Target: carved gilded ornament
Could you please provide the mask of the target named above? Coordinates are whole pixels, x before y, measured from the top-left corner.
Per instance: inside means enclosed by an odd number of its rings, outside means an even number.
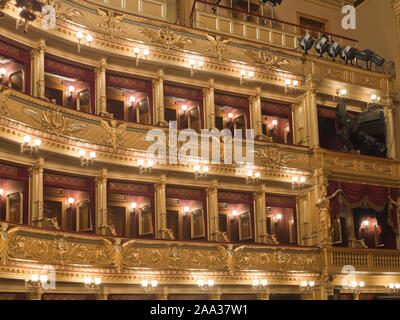
[[[113,40],[116,35],[121,32],[121,29],[120,24],[125,17],[125,15],[123,14],[119,14],[114,11],[97,8],[97,13],[101,16],[102,22],[96,25],[103,31],[107,31],[106,32],[110,37]]]
[[[73,20],[73,18],[81,18],[82,16],[81,12],[78,10],[72,7],[67,6],[62,0],[51,0],[49,4],[53,4],[56,11],[56,17],[59,19],[69,20]]]
[[[284,167],[286,167],[288,162],[291,161],[297,160],[297,156],[290,154],[286,154],[281,151],[278,149],[273,147],[269,147],[264,151],[255,151],[255,154],[257,158],[261,161],[261,165],[265,167],[274,171],[278,171],[280,169]]]
[[[5,91],[3,91],[0,96],[0,120],[1,120],[8,116],[9,112],[9,109],[7,105],[8,98],[7,95],[9,92],[9,90]]]
[[[42,129],[51,133],[58,137],[63,136],[69,136],[73,133],[82,130],[88,130],[86,125],[73,122],[64,117],[59,111],[51,111],[49,110],[41,112],[40,113],[31,109],[23,109],[23,112],[27,115],[31,117],[39,123]]]
[[[146,36],[154,42],[159,44],[167,50],[174,49],[183,49],[187,46],[193,44],[192,40],[186,37],[178,35],[166,28],[167,29],[161,29],[157,31],[150,29],[143,29],[139,32]]]
[[[117,121],[115,120],[110,121],[110,125],[107,121],[103,120],[100,120],[100,124],[104,130],[104,142],[108,145],[112,147],[114,152],[120,147],[124,146],[126,143],[126,139],[124,136],[124,134],[127,128],[127,124],[121,124],[117,127]]]
[[[259,66],[268,70],[276,71],[281,69],[283,65],[287,65],[289,64],[288,60],[273,54],[266,49],[255,52],[255,51],[251,50],[244,50],[244,54],[247,56],[251,57]]]
[[[227,44],[231,41],[228,39],[224,39],[219,35],[214,36],[208,35],[207,34],[207,38],[209,41],[209,48],[206,50],[216,53],[218,57],[219,62],[222,62],[223,54],[227,52],[228,50]]]
[[[316,206],[319,210],[319,223],[318,227],[319,235],[319,244],[321,248],[328,247],[332,246],[332,231],[330,209],[330,200],[337,195],[340,191],[339,189],[332,195],[328,197],[327,188],[326,184],[321,184],[319,188],[320,188],[320,196],[317,201]]]

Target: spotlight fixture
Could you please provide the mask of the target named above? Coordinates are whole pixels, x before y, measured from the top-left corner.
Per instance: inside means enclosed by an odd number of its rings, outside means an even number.
[[[7,72],[8,71],[4,68],[1,68],[0,71],[0,84],[3,84],[4,77],[6,76]]]
[[[321,58],[325,52],[329,49],[329,38],[324,35],[322,35],[320,39],[318,39],[315,45],[316,52],[317,51],[320,55]]]
[[[152,160],[147,160],[146,164],[145,161],[143,159],[139,159],[138,161],[139,171],[140,174],[143,174],[147,172],[151,172],[152,168],[154,165],[154,161]]]
[[[315,42],[315,41],[310,34],[305,34],[305,35],[298,39],[299,46],[302,48],[306,55],[308,52],[313,46]]]
[[[338,42],[333,41],[330,45],[328,49],[328,53],[330,57],[331,57],[334,62],[335,60],[335,59],[340,53],[342,49]]]
[[[355,48],[348,45],[341,51],[341,56],[342,60],[344,60],[347,65],[349,60],[352,66],[353,63],[352,63],[355,58],[355,55],[358,50]]]
[[[141,50],[139,47],[136,47],[133,49],[136,60],[136,66],[140,65],[139,64],[139,59],[146,59],[150,54],[150,50],[146,48]]]
[[[38,150],[42,143],[42,140],[38,139],[34,139],[32,145],[32,139],[31,137],[27,135],[28,136],[24,136],[24,139],[20,146],[21,146],[21,153],[27,152],[28,153],[32,154],[37,153]]]
[[[385,60],[385,59],[380,56],[376,54],[372,51],[368,49],[364,49],[366,50],[360,51],[358,50],[356,53],[356,58],[362,60],[366,62],[366,64],[367,70],[371,70],[372,64],[373,63],[380,67],[384,64]]]

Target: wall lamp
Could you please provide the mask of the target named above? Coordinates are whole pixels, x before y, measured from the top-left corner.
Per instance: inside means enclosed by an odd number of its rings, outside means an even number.
[[[354,295],[354,299],[357,300],[359,300],[359,297],[362,290],[365,286],[365,283],[363,281],[357,282],[358,281],[353,281],[350,286],[350,288]]]
[[[70,209],[73,205],[75,201],[75,199],[71,197],[69,198],[68,199],[68,206]]]
[[[400,293],[400,283],[389,283],[386,287],[389,294],[393,294]]]
[[[137,203],[135,202],[133,202],[130,204],[130,208],[131,214],[135,214],[136,213]]]
[[[253,290],[258,291],[264,291],[266,290],[268,285],[268,281],[265,279],[260,280],[256,279],[254,281],[253,279],[252,286]]]
[[[68,95],[67,99],[70,103],[73,99],[73,94],[75,91],[75,87],[71,85],[71,86],[68,87]]]
[[[369,221],[368,220],[364,220],[361,225],[361,231],[364,232],[367,230],[368,230],[369,225]]]
[[[8,71],[4,68],[0,68],[0,84],[3,84],[4,77],[6,76],[7,72]]]
[[[96,157],[96,152],[92,151],[89,153],[89,157],[86,156],[86,151],[82,149],[80,151],[79,149],[80,165],[83,167],[87,167],[94,164],[94,160]]]
[[[194,167],[195,180],[196,180],[200,178],[205,178],[207,175],[209,170],[208,166],[204,166],[196,165]]]
[[[283,217],[281,213],[279,213],[274,216],[274,221],[275,225],[279,224],[281,222],[282,218]]]
[[[306,183],[306,178],[303,176],[293,176],[292,179],[292,189],[297,188],[295,187],[300,187],[304,186],[305,181]]]
[[[25,280],[25,288],[30,289],[37,289],[42,288],[48,283],[49,279],[47,275],[44,275],[32,274],[30,278]]]
[[[24,136],[23,143],[21,143],[21,153],[27,152],[32,154],[37,152],[42,143],[42,140],[38,139],[34,139],[32,144],[32,139],[31,137],[27,135],[28,136]]]
[[[97,277],[93,279],[90,277],[86,277],[84,280],[84,284],[86,289],[91,290],[98,290],[102,282],[102,279],[99,277]]]
[[[287,93],[292,90],[294,90],[294,88],[298,87],[299,83],[299,81],[297,80],[285,79],[285,93]]]
[[[138,160],[139,172],[141,174],[143,174],[147,172],[151,172],[153,165],[154,167],[154,162],[151,160],[147,160],[147,164],[144,163],[146,162],[142,159],[140,159]]]
[[[87,35],[84,39],[84,36],[82,32],[78,32],[76,35],[76,37],[78,41],[77,50],[78,48],[78,53],[82,52],[81,51],[81,46],[84,45],[90,46],[90,45],[93,40],[93,36],[89,35]]]
[[[246,184],[258,182],[260,178],[261,174],[260,172],[256,172],[252,173],[254,172],[250,170],[248,172],[247,170],[246,180]]]
[[[247,82],[246,81],[250,80],[254,78],[255,74],[253,71],[245,72],[247,71],[242,69],[240,72],[240,85],[242,85]],[[246,76],[247,74],[247,78]]]
[[[237,210],[233,210],[231,213],[232,220],[233,219],[237,219],[235,218],[239,215],[238,214]]]
[[[4,193],[4,190],[2,189],[0,189],[0,200],[3,195]]]
[[[202,69],[204,65],[204,61],[200,60],[196,62],[195,60],[191,59],[189,61],[189,65],[191,69],[191,76],[192,78],[195,72],[195,71],[200,70]]]
[[[139,60],[142,59],[146,59],[150,54],[150,50],[146,48],[141,50],[139,47],[136,47],[133,49],[136,60],[136,66],[140,65],[139,64]]]
[[[342,98],[346,96],[347,94],[347,90],[345,89],[337,89],[336,93],[337,97]]]
[[[207,290],[213,288],[215,284],[214,280],[210,279],[206,280],[201,280],[200,278],[197,283],[200,289],[205,290]]]
[[[186,215],[189,213],[190,209],[190,207],[188,206],[184,206],[183,211],[185,216]]]
[[[157,289],[158,284],[157,280],[151,280],[150,282],[147,280],[142,280],[141,283],[142,288],[147,292],[151,292]]]
[[[133,111],[134,105],[136,101],[136,98],[134,96],[130,96],[129,99],[130,103],[129,107],[129,111]]]

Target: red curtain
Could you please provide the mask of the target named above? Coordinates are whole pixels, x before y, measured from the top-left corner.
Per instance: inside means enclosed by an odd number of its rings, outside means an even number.
[[[328,190],[328,196],[333,195],[337,190],[341,189],[341,192],[330,200],[330,207],[332,220],[338,217],[340,212],[340,206],[339,199],[341,195],[344,200],[353,205],[362,204],[363,202],[367,202],[371,208],[378,212],[383,210],[387,203],[390,197],[393,201],[397,202],[399,192],[399,188],[392,188],[379,186],[375,186],[363,184],[357,184],[345,182],[329,181]],[[398,232],[397,207],[389,202],[388,209],[388,223],[397,234]]]

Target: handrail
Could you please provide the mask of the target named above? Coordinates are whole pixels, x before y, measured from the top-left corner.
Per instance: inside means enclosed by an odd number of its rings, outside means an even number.
[[[209,5],[214,7],[218,7],[224,9],[241,13],[241,14],[245,14],[257,17],[263,19],[292,26],[297,28],[311,30],[311,31],[320,32],[330,36],[335,37],[342,38],[342,39],[358,43],[358,40],[342,36],[324,31],[319,29],[293,23],[281,20],[278,19],[260,15],[255,13],[247,12],[237,9],[217,4],[211,3],[207,1],[203,0],[194,0],[192,9],[191,11],[190,20],[193,21],[193,17],[196,10],[196,3],[202,3],[205,5]]]

